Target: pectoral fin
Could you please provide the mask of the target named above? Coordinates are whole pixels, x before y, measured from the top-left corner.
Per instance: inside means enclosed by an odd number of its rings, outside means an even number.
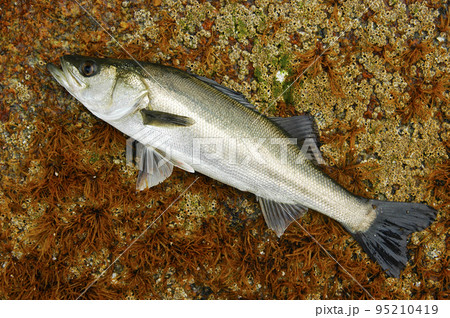
[[[260,204],[265,221],[269,228],[275,231],[278,237],[282,235],[288,226],[293,222],[302,216],[306,213],[308,209],[300,205],[294,205],[282,203],[277,202],[259,197],[258,196],[258,200]]]
[[[150,110],[146,109],[142,109],[141,112],[143,118],[143,122],[145,125],[149,125],[163,127],[176,127],[191,126],[196,122],[191,118],[189,117],[176,115],[174,114],[157,111]]]

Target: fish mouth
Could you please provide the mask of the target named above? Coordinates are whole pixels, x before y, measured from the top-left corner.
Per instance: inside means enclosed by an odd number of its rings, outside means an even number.
[[[47,63],[47,70],[49,71],[59,84],[66,88],[69,92],[74,90],[78,90],[86,87],[86,84],[82,82],[81,76],[78,71],[73,65],[68,62],[62,57],[60,60],[62,70],[52,63]]]

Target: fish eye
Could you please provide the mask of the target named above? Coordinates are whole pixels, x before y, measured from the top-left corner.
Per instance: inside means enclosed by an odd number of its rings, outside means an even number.
[[[92,61],[87,61],[80,65],[80,72],[83,76],[88,77],[95,75],[97,71],[97,65]]]

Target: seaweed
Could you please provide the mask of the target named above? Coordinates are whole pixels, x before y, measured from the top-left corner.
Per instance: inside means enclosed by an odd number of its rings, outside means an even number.
[[[447,7],[447,9],[444,12],[446,13],[439,16],[439,24],[437,25],[437,29],[441,32],[450,33],[450,12]]]
[[[433,170],[427,177],[427,189],[430,195],[434,196],[439,201],[438,209],[442,209],[450,206],[450,160],[447,158],[444,162],[436,164]],[[450,152],[450,143],[448,141],[446,145],[447,152]]]
[[[331,91],[335,95],[339,97],[344,97],[345,95],[339,83],[338,77],[339,73],[334,70],[338,62],[331,57],[337,56],[330,48],[325,49],[320,41],[316,41],[316,47],[304,53],[295,53],[296,59],[298,61],[293,63],[292,67],[294,70],[292,76],[289,78],[296,80],[296,85],[298,85],[298,79],[302,77],[306,71],[313,78],[323,71],[327,74]]]
[[[376,171],[380,169],[379,165],[374,161],[369,160],[364,163],[358,153],[362,152],[360,149],[357,153],[356,140],[358,134],[365,132],[365,127],[357,125],[355,122],[347,123],[337,120],[336,119],[335,124],[338,128],[328,129],[321,137],[321,141],[327,144],[332,144],[338,149],[343,149],[338,159],[330,157],[330,166],[323,167],[325,171],[332,178],[351,192],[357,195],[365,197],[373,195],[373,185],[376,179]],[[371,149],[365,149],[364,152],[371,153]]]
[[[427,54],[433,51],[433,47],[431,45],[431,41],[420,42],[417,39],[409,40],[407,42],[408,47],[406,51],[400,56],[403,61],[403,68],[406,73],[410,73],[410,67],[415,64],[420,60],[424,58]]]
[[[409,98],[405,105],[397,107],[397,112],[401,117],[403,125],[404,124],[415,118],[418,118],[422,120],[426,120],[430,117],[431,112],[428,105],[430,97],[427,94],[427,90],[424,89],[424,85],[422,80],[418,79],[410,82],[407,88]]]
[[[333,8],[333,11],[331,15],[334,19],[339,27],[343,27],[342,26],[339,20],[338,10],[339,6],[341,6],[343,2],[342,0],[325,0],[324,3],[326,5]]]

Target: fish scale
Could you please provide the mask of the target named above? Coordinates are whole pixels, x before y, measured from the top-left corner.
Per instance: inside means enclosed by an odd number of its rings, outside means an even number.
[[[220,85],[212,80],[169,67],[131,60],[101,59],[76,55],[61,57],[62,70],[49,63],[48,68],[57,81],[95,115],[139,142],[146,150],[140,154],[144,163],[138,177],[137,186],[139,190],[157,185],[171,175],[173,165],[191,172],[196,171],[241,190],[255,194],[261,205],[261,211],[268,225],[279,237],[291,223],[311,208],[338,221],[350,232],[372,259],[378,262],[389,275],[398,277],[408,261],[407,248],[408,236],[427,227],[435,219],[436,211],[427,205],[419,203],[392,202],[361,198],[352,194],[325,174],[312,162],[298,145],[287,142],[296,137],[300,143],[318,139],[313,120],[307,115],[283,119],[279,118],[271,119],[262,115],[240,94]],[[202,146],[219,147],[217,142],[223,145],[221,155],[214,157],[206,152],[202,158],[196,157]],[[283,149],[279,142],[286,142],[286,157],[283,159]]]
[[[334,218],[349,228],[356,228],[363,222],[366,214],[362,212],[370,207],[332,181],[332,180],[309,161],[296,145],[288,146],[287,163],[280,162],[279,146],[269,144],[270,138],[287,138],[286,134],[272,122],[258,113],[242,105],[204,83],[189,77],[180,77],[177,70],[170,69],[171,72],[156,83],[152,83],[150,79],[145,79],[148,87],[160,87],[157,98],[150,97],[150,104],[152,109],[174,113],[193,118],[199,125],[186,128],[177,128],[184,136],[183,140],[185,160],[191,164],[193,139],[217,137],[224,138],[235,138],[244,142],[243,146],[238,148],[237,163],[248,155],[246,142],[250,142],[255,138],[263,138],[267,139],[262,150],[265,164],[262,170],[259,164],[241,166],[237,165],[229,165],[227,161],[223,162],[209,162],[205,160],[199,165],[194,167],[196,171],[244,191],[252,192],[258,196],[285,203],[294,204],[301,204]],[[115,127],[126,133],[127,127]],[[171,134],[170,128],[166,128],[163,134]],[[167,145],[173,149],[181,147],[177,145]],[[301,157],[301,164],[294,163]],[[228,158],[229,154],[225,152],[223,157]],[[151,93],[157,90],[150,88]],[[245,183],[245,187],[237,185]],[[180,140],[179,136],[173,139]],[[152,70],[146,69],[151,74]],[[221,117],[221,121],[216,120]],[[176,92],[173,87],[177,88]]]

